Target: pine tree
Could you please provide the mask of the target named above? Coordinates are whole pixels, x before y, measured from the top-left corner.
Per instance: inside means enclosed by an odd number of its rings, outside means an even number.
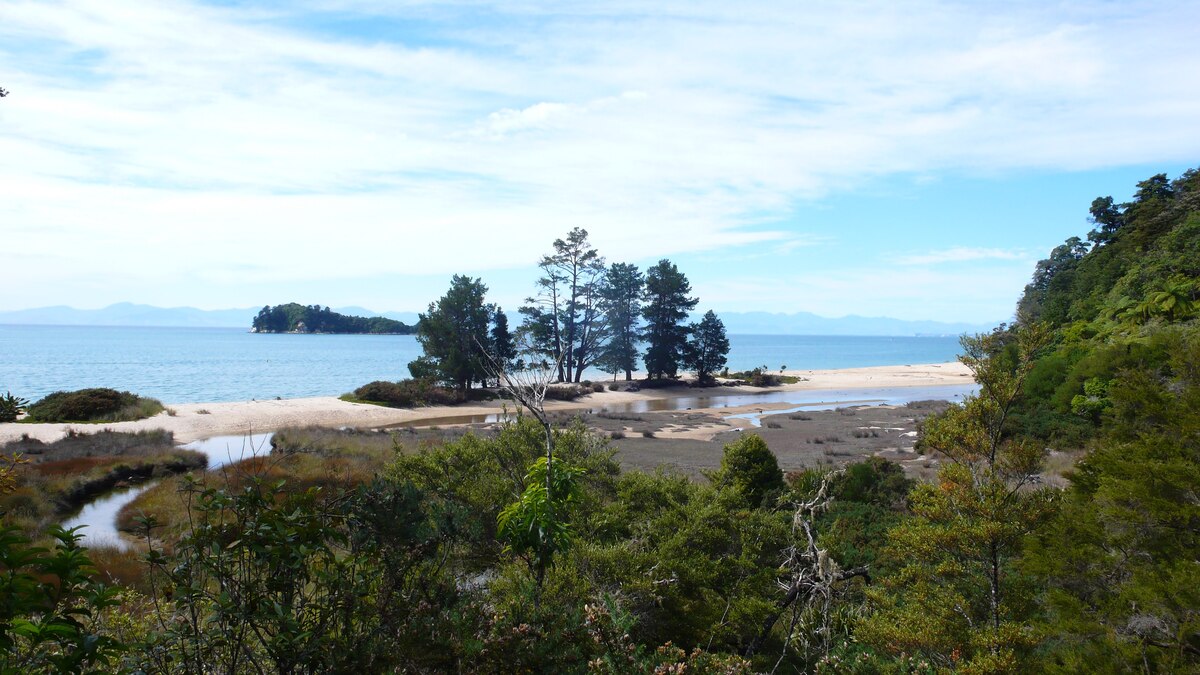
[[[642,314],[641,298],[644,285],[644,277],[635,265],[623,263],[613,263],[608,270],[601,290],[602,306],[609,336],[609,341],[597,362],[604,371],[615,374],[624,371],[626,380],[632,380],[632,371],[637,369],[639,333],[639,325]]]
[[[696,306],[698,299],[687,297],[691,290],[690,283],[670,260],[663,259],[646,272],[644,297],[645,301],[644,314],[647,324],[644,335],[648,345],[644,360],[649,378],[676,377],[685,353],[689,329],[681,323],[687,318],[688,312]]]
[[[723,323],[713,311],[709,310],[698,324],[693,324],[690,329],[692,341],[688,344],[686,365],[697,373],[697,379],[702,382],[712,380],[712,375],[726,365],[730,346]]]
[[[489,345],[492,356],[498,366],[506,370],[510,368],[516,356],[516,347],[509,329],[508,320],[501,307],[497,306],[493,315],[491,332]]]
[[[574,228],[565,239],[558,239],[553,242],[554,253],[544,257],[539,264],[544,274],[537,282],[538,295],[525,300],[528,304],[519,311],[527,317],[522,329],[533,338],[539,351],[558,363],[558,380],[580,380],[584,369],[595,362],[605,338],[600,307],[600,291],[605,270],[604,260],[590,244],[587,231],[581,228]]]
[[[488,344],[488,328],[493,309],[483,301],[487,288],[481,280],[455,274],[446,294],[435,303],[430,304],[427,313],[421,314],[416,337],[424,349],[424,356],[408,365],[415,378],[430,372],[436,373],[437,378],[463,391],[470,390],[472,383],[483,381],[487,376],[487,361],[483,346]]]

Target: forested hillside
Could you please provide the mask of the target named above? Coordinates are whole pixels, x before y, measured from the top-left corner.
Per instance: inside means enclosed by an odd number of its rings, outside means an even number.
[[[1200,291],[1200,174],[1193,170],[1171,182],[1161,173],[1137,184],[1137,191],[1132,202],[1115,205],[1111,197],[1096,198],[1090,209],[1095,228],[1083,237],[1071,237],[1040,263],[1019,304],[1019,323],[1045,322],[1055,330],[1055,346],[1039,360],[1028,381],[1029,395],[1014,420],[1023,431],[1062,445],[1079,446],[1098,432],[1111,401],[1106,391],[1118,373],[1130,369],[1162,375],[1177,341],[1194,334]]]
[[[384,317],[364,317],[344,315],[319,305],[305,306],[294,302],[275,306],[265,306],[253,320],[252,331],[262,333],[277,333],[298,332],[302,333],[409,334],[415,332],[415,327]]]

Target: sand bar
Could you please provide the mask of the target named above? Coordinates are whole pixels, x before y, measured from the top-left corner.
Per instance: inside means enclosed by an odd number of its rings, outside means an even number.
[[[398,409],[344,402],[332,396],[293,399],[210,403],[168,403],[174,415],[163,414],[141,421],[103,424],[36,424],[14,423],[0,424],[0,444],[17,438],[24,434],[47,442],[63,437],[69,428],[86,433],[106,429],[129,431],[163,429],[173,432],[177,441],[183,443],[219,435],[234,435],[271,431],[290,426],[315,425],[330,427],[377,427],[464,416],[486,416],[502,412],[506,403],[501,401],[410,409]],[[970,384],[970,371],[958,362],[937,364],[868,367],[832,370],[792,370],[785,374],[801,377],[802,381],[769,390],[805,392],[862,388],[941,386]],[[683,386],[663,389],[646,389],[638,392],[608,391],[592,394],[571,402],[548,402],[547,410],[586,409],[620,405],[638,401],[694,396],[701,392],[708,396],[757,394],[768,390],[742,387],[699,390]],[[721,412],[734,413],[741,410],[730,408]]]

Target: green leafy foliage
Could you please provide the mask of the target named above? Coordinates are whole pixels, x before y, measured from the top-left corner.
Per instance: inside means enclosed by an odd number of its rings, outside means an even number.
[[[120,658],[129,647],[105,632],[100,619],[103,613],[119,603],[117,589],[100,584],[94,579],[95,570],[79,541],[82,535],[76,530],[50,529],[55,543],[53,550],[35,546],[14,527],[3,525],[0,529],[0,646],[0,673],[79,673],[120,672]]]
[[[6,394],[0,398],[0,423],[15,422],[26,410],[29,404],[28,400],[14,395],[6,390]]]
[[[720,471],[714,475],[714,482],[731,488],[743,496],[751,506],[761,506],[772,497],[777,497],[785,487],[783,476],[776,458],[758,434],[744,434],[737,440],[724,446]]]
[[[1114,670],[1149,670],[1157,672],[1184,672],[1196,667],[1200,653],[1200,566],[1194,558],[1200,547],[1200,506],[1194,497],[1200,490],[1200,338],[1194,331],[1175,330],[1164,336],[1172,356],[1158,370],[1125,370],[1107,386],[1112,405],[1104,435],[1097,447],[1077,466],[1059,517],[1035,536],[1025,566],[1046,582],[1047,620],[1056,637],[1051,646],[1050,666],[1059,671],[1083,672],[1096,663],[1110,663]]]
[[[597,362],[598,366],[606,372],[613,373],[625,372],[626,380],[632,380],[632,371],[636,369],[639,355],[639,324],[642,314],[641,300],[645,278],[635,265],[624,263],[613,263],[606,272],[601,291],[601,301],[610,338]]]
[[[974,672],[1014,672],[1027,664],[1041,637],[1026,624],[1034,608],[1028,582],[1014,568],[1026,536],[1052,517],[1057,496],[1052,491],[1028,489],[1041,467],[1045,450],[1039,445],[1007,434],[1007,413],[1021,394],[1024,380],[1049,336],[1043,327],[1033,326],[1010,333],[1001,331],[962,340],[965,353],[961,360],[974,372],[981,392],[926,423],[920,444],[926,453],[935,452],[949,460],[939,471],[937,484],[919,484],[908,497],[913,516],[890,530],[888,554],[906,562],[884,581],[886,592],[871,592],[877,611],[864,621],[857,636],[867,644],[892,654],[917,653],[942,668],[964,667]],[[911,629],[920,620],[922,630]]]
[[[579,479],[583,473],[582,469],[568,465],[561,460],[552,461],[546,457],[538,457],[525,476],[525,488],[518,500],[501,510],[497,518],[499,538],[507,543],[505,549],[526,559],[540,586],[546,571],[552,564],[556,556],[569,550],[574,538],[571,516],[580,498]]]

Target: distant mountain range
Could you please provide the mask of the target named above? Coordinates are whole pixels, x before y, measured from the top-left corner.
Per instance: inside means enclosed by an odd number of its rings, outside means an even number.
[[[853,335],[877,336],[952,335],[990,330],[995,324],[977,324],[962,322],[912,321],[882,317],[849,316],[837,318],[822,317],[811,313],[726,312],[719,315],[730,334]],[[0,312],[0,324],[126,326],[229,327],[249,328],[260,307],[218,310],[204,310],[188,307],[163,308],[131,303],[119,303],[101,309],[83,310],[62,306]],[[332,308],[338,313],[356,316],[371,317],[381,316],[411,324],[417,323],[418,314],[414,312],[374,312],[359,306]]]

